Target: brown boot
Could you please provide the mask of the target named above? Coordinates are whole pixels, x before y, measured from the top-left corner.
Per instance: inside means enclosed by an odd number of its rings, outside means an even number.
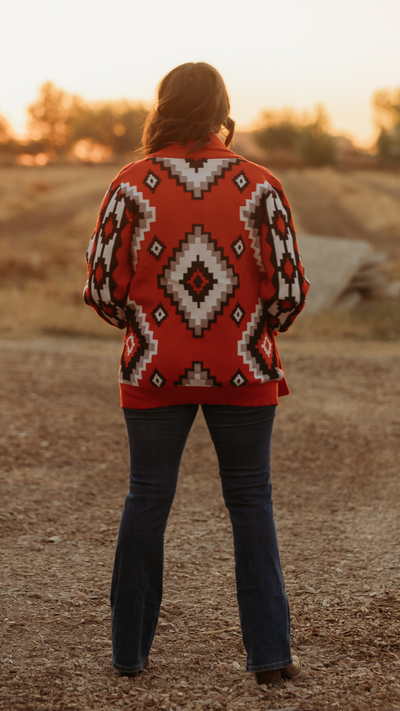
[[[267,670],[255,672],[256,680],[258,685],[264,684],[280,685],[282,680],[281,669],[274,669],[272,670]]]
[[[297,656],[293,654],[293,662],[289,665],[282,669],[281,670],[282,677],[289,679],[292,679],[301,675],[302,667],[301,662]]]
[[[295,655],[293,655],[293,662],[289,665],[283,668],[279,669],[261,671],[255,673],[257,684],[265,684],[280,685],[282,678],[292,679],[300,676],[302,668],[299,658]]]
[[[138,671],[132,672],[119,672],[120,676],[125,676],[130,677],[132,678],[137,677],[141,674],[143,670],[148,668],[150,664],[150,662],[149,658],[147,658],[142,669]]]

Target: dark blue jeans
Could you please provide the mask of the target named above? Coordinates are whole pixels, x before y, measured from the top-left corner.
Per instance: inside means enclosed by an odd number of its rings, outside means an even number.
[[[244,645],[247,652],[247,670],[254,671],[281,668],[291,663],[289,607],[284,587],[272,508],[270,473],[270,448],[275,406],[257,407],[239,407],[227,405],[202,405],[203,412],[218,456],[224,501],[229,513],[233,531],[238,604]],[[129,672],[141,670],[148,657],[157,626],[162,594],[164,532],[176,489],[179,466],[186,441],[199,406],[190,404],[148,409],[124,409],[130,448],[130,488],[122,515],[116,552],[111,590],[113,665],[118,671]]]

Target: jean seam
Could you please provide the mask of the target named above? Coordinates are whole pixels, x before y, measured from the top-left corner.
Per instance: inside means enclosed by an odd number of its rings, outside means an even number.
[[[143,670],[146,659],[142,664],[133,667],[131,666],[127,666],[121,665],[117,663],[113,660],[113,667],[118,671],[125,672],[129,673],[136,672]]]
[[[258,672],[272,670],[285,668],[285,667],[290,665],[293,661],[291,656],[286,660],[282,661],[271,664],[261,665],[247,665],[247,671],[254,672]]]

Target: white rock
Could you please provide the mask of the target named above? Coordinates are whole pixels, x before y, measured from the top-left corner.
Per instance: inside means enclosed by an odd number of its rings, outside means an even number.
[[[356,275],[369,264],[376,261],[372,246],[368,241],[332,237],[305,235],[297,235],[300,254],[305,267],[305,273],[311,284],[311,288],[307,297],[306,314],[312,314],[324,310],[332,308],[351,283]]]

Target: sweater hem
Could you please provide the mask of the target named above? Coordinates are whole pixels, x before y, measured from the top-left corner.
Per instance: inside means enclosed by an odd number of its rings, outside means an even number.
[[[200,405],[206,404],[246,406],[252,407],[259,406],[278,405],[278,398],[289,394],[289,388],[284,377],[281,381],[273,381],[247,389],[242,394],[232,387],[232,393],[225,389],[202,387],[182,387],[179,392],[167,390],[164,394],[156,388],[154,393],[147,388],[142,390],[131,385],[120,384],[120,400],[122,408],[133,409],[147,409],[159,407],[166,407],[172,405],[196,404]]]

